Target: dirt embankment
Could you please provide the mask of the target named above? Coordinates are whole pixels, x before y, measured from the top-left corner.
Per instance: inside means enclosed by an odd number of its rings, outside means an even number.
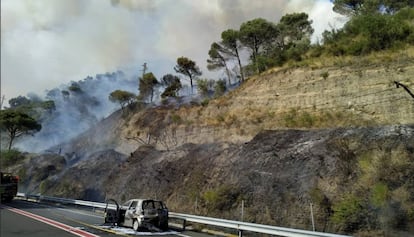
[[[251,140],[259,131],[292,128],[299,128],[304,129],[403,124],[414,124],[414,99],[402,87],[398,88],[394,81],[398,81],[414,91],[414,59],[407,58],[402,61],[398,60],[378,63],[368,63],[356,57],[353,64],[344,66],[288,68],[271,70],[249,79],[238,88],[223,97],[209,101],[208,105],[166,106],[154,108],[137,112],[127,119],[120,135],[124,139],[129,137],[134,139],[125,140],[123,148],[118,149],[131,148],[138,146],[137,140],[145,141],[161,149],[170,149],[186,143],[194,143],[198,144],[220,142],[242,143]],[[126,154],[132,150],[124,150]]]
[[[246,144],[221,143],[195,144],[189,143],[168,151],[156,149],[152,146],[141,146],[127,158],[113,151],[105,151],[92,155],[89,160],[82,161],[67,169],[57,183],[50,179],[47,194],[89,199],[102,201],[106,198],[114,198],[118,200],[141,197],[165,199],[171,210],[175,211],[236,219],[240,219],[240,206],[243,199],[245,206],[244,220],[253,222],[310,229],[310,206],[312,202],[318,230],[334,232],[353,233],[357,230],[371,229],[404,230],[412,233],[414,198],[414,125],[392,126],[342,129],[262,131]],[[357,203],[358,213],[340,213],[349,208],[348,197]],[[386,194],[378,193],[385,189]],[[393,216],[390,212],[399,214]]]

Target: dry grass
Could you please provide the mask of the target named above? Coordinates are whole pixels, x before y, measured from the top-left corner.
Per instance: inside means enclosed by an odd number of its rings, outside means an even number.
[[[300,62],[291,62],[286,66],[291,67],[300,67],[307,66],[313,69],[318,69],[326,67],[338,66],[342,67],[349,66],[366,66],[374,64],[381,64],[395,62],[412,62],[414,59],[414,46],[407,46],[407,48],[399,50],[388,50],[384,51],[374,52],[368,55],[360,56],[332,56],[310,57]]]

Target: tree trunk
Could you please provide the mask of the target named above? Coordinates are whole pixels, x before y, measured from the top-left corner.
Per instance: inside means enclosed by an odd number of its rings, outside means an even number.
[[[191,96],[193,93],[193,80],[191,74],[189,74],[190,81],[191,91]]]
[[[9,152],[10,151],[12,146],[13,141],[15,137],[14,135],[10,134],[10,139],[8,147]]]
[[[237,56],[240,72],[241,80],[243,83],[244,79],[243,70],[241,63],[240,57],[237,49],[235,50],[236,54],[236,58]]]
[[[226,64],[225,63],[225,67],[228,79],[229,87],[231,85],[231,81],[230,72]]]

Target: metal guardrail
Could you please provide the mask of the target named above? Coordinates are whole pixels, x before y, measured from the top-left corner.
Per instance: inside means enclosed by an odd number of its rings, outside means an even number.
[[[183,219],[187,221],[192,222],[228,228],[235,229],[239,231],[239,236],[241,235],[240,231],[248,231],[261,233],[280,236],[295,237],[343,237],[347,235],[329,234],[331,233],[318,232],[302,230],[266,225],[244,222],[222,219],[199,216],[170,212],[168,216],[175,218]]]
[[[34,199],[40,201],[46,201],[59,203],[76,205],[85,206],[96,208],[100,208],[104,209],[107,208],[112,209],[116,209],[116,205],[112,204],[110,204],[95,202],[80,200],[69,199],[54,197],[38,195],[26,194],[22,193],[18,193],[17,196],[21,198],[32,199]]]
[[[335,234],[303,230],[266,225],[244,222],[222,219],[200,216],[178,213],[173,212],[169,212],[170,217],[184,220],[184,229],[185,227],[185,222],[191,222],[234,229],[238,230],[240,237],[243,231],[248,231],[279,236],[294,237],[348,237],[350,236]],[[64,204],[68,204],[86,206],[96,208],[108,208],[115,209],[116,205],[110,204],[86,201],[61,198],[38,195],[31,195],[22,193],[18,193],[18,197],[29,199],[35,199],[41,201],[47,201],[60,203]]]

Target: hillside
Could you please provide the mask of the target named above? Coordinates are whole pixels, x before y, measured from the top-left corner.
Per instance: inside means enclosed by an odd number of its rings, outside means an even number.
[[[209,101],[208,105],[190,106],[185,106],[174,105],[145,110],[134,114],[126,122],[126,126],[122,133],[121,137],[138,139],[145,141],[150,137],[155,145],[161,149],[168,149],[188,142],[199,143],[223,141],[230,142],[246,142],[253,138],[259,131],[267,129],[294,128],[322,128],[356,126],[396,124],[414,124],[414,107],[413,98],[401,88],[397,88],[394,81],[402,83],[410,88],[414,88],[414,48],[406,51],[391,54],[384,54],[362,57],[323,59],[311,62],[306,66],[294,66],[274,69],[253,77],[248,80],[237,89],[223,97]],[[132,147],[138,143],[130,142]]]
[[[156,149],[152,146],[144,145],[128,156],[123,155],[112,150],[103,150],[90,155],[72,165],[66,164],[66,169],[58,157],[44,156],[35,157],[25,163],[19,170],[27,170],[23,179],[28,188],[25,192],[35,192],[39,190],[42,194],[98,201],[113,198],[123,201],[135,197],[147,197],[163,199],[173,211],[240,220],[241,201],[245,202],[245,221],[305,229],[312,229],[309,206],[312,202],[317,231],[354,234],[358,236],[412,236],[414,232],[413,226],[414,190],[414,126],[400,125],[375,127],[309,130],[267,130],[260,132],[249,142],[242,144],[220,142],[199,144],[188,143],[169,151]],[[32,169],[33,164],[37,165],[36,171]],[[41,185],[36,187],[35,181]]]
[[[234,90],[222,97],[210,100],[186,102],[183,98],[156,106],[136,105],[124,111],[118,111],[98,123],[92,128],[69,142],[50,149],[51,154],[29,155],[24,161],[8,168],[22,175],[22,192],[41,192],[42,194],[101,201],[110,198],[124,200],[134,197],[153,197],[166,200],[170,210],[239,219],[241,200],[246,202],[246,221],[310,229],[309,206],[313,202],[318,231],[351,233],[363,236],[408,236],[414,234],[414,175],[414,100],[405,90],[396,87],[395,81],[414,89],[414,49],[401,52],[390,52],[358,58],[323,58],[271,70],[250,78]]]

